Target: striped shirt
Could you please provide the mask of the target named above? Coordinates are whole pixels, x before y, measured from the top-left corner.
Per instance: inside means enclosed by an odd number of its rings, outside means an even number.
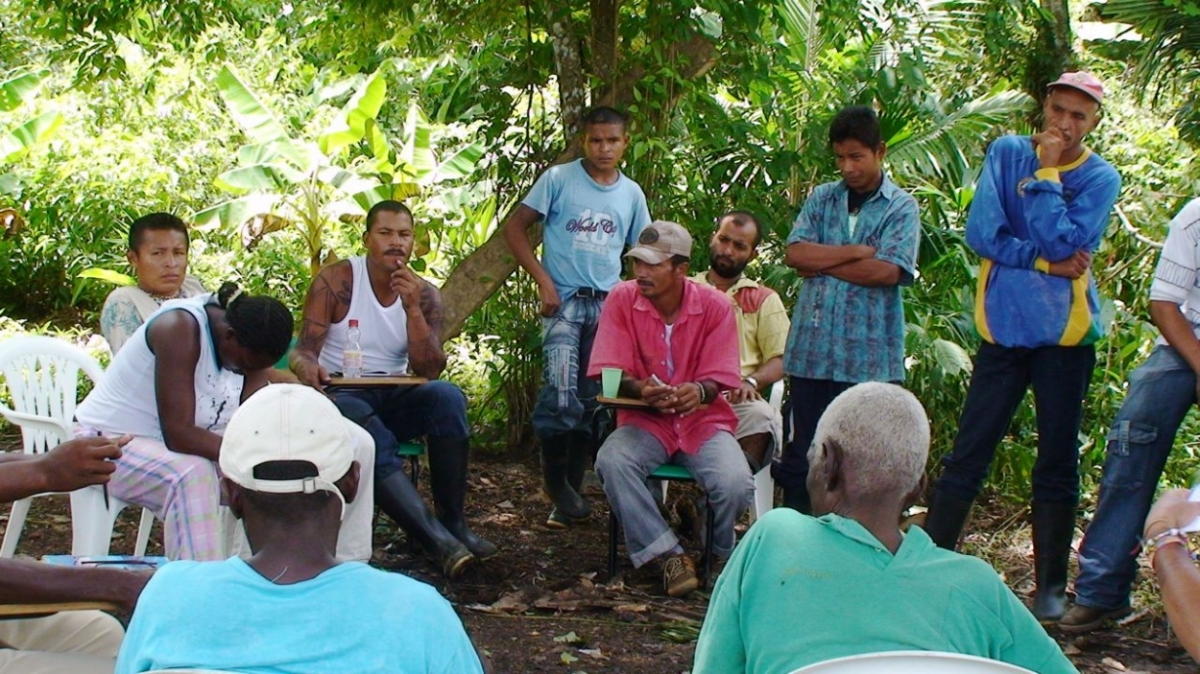
[[[1192,325],[1195,332],[1200,336],[1200,273],[1200,199],[1193,199],[1170,222],[1168,234],[1158,263],[1150,290],[1150,300],[1155,301],[1166,301],[1179,305],[1184,315]],[[1158,344],[1166,344],[1165,340],[1160,337]]]
[[[787,244],[804,242],[838,246],[864,244],[876,248],[876,258],[897,265],[902,271],[899,286],[864,287],[827,275],[804,279],[794,310],[785,357],[785,373],[796,377],[856,383],[867,381],[903,381],[905,325],[900,286],[913,283],[920,236],[920,225],[916,200],[885,176],[879,190],[862,205],[852,230],[848,208],[848,189],[843,181],[822,184],[813,191],[797,218]]]

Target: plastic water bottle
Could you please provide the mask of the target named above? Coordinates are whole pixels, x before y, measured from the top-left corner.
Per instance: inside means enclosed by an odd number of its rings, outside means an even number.
[[[343,353],[343,377],[351,379],[362,377],[363,359],[363,354],[360,341],[360,333],[358,320],[350,319],[347,337],[347,343]]]

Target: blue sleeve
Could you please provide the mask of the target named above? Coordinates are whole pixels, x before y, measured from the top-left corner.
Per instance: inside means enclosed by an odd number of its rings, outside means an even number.
[[[873,243],[876,250],[876,259],[894,264],[900,268],[903,272],[899,285],[911,285],[914,279],[920,240],[921,228],[917,202],[906,194],[901,200],[897,208],[887,216],[889,221],[885,224],[880,241]]]
[[[639,236],[645,227],[650,224],[651,220],[644,191],[635,183],[633,187],[633,191],[635,195],[632,205],[629,231],[628,231],[625,243],[630,247],[635,245]]]
[[[809,194],[795,221],[787,240],[787,244],[800,243],[819,243],[821,239],[821,228],[819,220],[820,185]]]
[[[966,229],[966,239],[969,246],[979,255],[1001,265],[1024,269],[1032,269],[1038,253],[1036,245],[1031,241],[1019,239],[1012,234],[1000,195],[1000,187],[1003,183],[1003,159],[998,156],[1007,139],[999,139],[989,148],[970,208]]]
[[[1063,198],[1063,184],[1054,180],[1034,180],[1026,185],[1023,203],[1030,236],[1043,257],[1052,262],[1066,259],[1080,249],[1092,251],[1097,247],[1106,228],[1111,210],[1120,190],[1120,177],[1115,171],[1103,171],[1096,181],[1090,181],[1081,188],[1068,205]]]
[[[544,220],[549,214],[554,201],[561,191],[561,180],[558,179],[559,167],[550,167],[539,177],[522,202],[526,206],[538,212]]]

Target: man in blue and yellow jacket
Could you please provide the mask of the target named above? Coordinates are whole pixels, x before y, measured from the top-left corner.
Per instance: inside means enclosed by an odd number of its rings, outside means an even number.
[[[953,450],[942,460],[944,471],[936,485],[925,528],[939,546],[953,549],[997,447],[1029,385],[1033,387],[1037,413],[1038,455],[1034,468],[1032,514],[1036,584],[1033,612],[1042,621],[1057,621],[1064,613],[1068,563],[1078,497],[1078,435],[1084,399],[1095,361],[1094,342],[1102,335],[1098,299],[1090,271],[1091,255],[1100,242],[1121,185],[1116,169],[1082,143],[1098,122],[1105,90],[1099,80],[1087,72],[1068,72],[1050,85],[1044,104],[1044,130],[1032,136],[1009,136],[996,140],[988,150],[966,226],[967,243],[982,257],[975,306],[975,324],[982,338]]]

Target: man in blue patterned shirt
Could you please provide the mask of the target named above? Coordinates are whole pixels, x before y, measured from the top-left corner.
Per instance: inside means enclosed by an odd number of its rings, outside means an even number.
[[[820,415],[837,395],[857,383],[871,381],[902,382],[904,378],[904,320],[900,286],[913,283],[920,232],[916,200],[889,180],[882,169],[886,150],[876,113],[871,108],[858,106],[841,110],[831,122],[829,140],[842,180],[815,187],[802,209],[788,238],[786,263],[805,278],[793,312],[784,365],[790,378],[794,439],[772,471],[784,490],[784,505],[811,514],[811,505],[805,484],[808,472],[807,453]]]

